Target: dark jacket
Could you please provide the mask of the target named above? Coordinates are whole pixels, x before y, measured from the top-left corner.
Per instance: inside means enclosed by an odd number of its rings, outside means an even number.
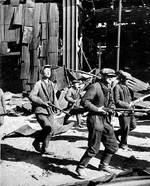
[[[98,112],[98,107],[104,106],[105,107],[110,107],[114,106],[113,100],[111,92],[111,90],[105,86],[102,82],[97,82],[91,85],[90,85],[87,91],[83,97],[81,103],[86,109],[89,113],[87,119],[87,124],[99,131],[103,130],[103,125],[104,127],[105,123],[109,123],[110,125],[110,117],[106,115],[99,113]]]
[[[127,85],[119,83],[114,87],[114,99],[116,106],[116,107],[125,108],[130,108],[130,104],[129,106],[130,103],[133,99],[133,92],[131,92],[131,91],[127,86]]]
[[[29,99],[33,102],[35,109],[35,114],[44,114],[48,115],[53,113],[50,112],[52,111],[50,107],[48,109],[45,105],[45,103],[50,102],[58,107],[58,104],[56,96],[54,89],[54,86],[52,82],[50,80],[48,86],[46,84],[44,81],[45,80],[39,80],[35,85],[31,92],[29,96]]]

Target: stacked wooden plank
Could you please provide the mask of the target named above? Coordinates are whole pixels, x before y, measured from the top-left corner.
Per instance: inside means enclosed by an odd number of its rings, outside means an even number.
[[[135,92],[144,91],[146,91],[148,89],[149,85],[149,83],[146,83],[134,77],[131,77],[131,78],[127,80],[127,84],[129,88]]]
[[[20,46],[19,52],[20,58],[18,65],[20,65],[21,72],[20,73],[20,78],[23,87],[23,91],[30,91],[30,86],[34,85],[34,84],[40,77],[39,71],[42,66],[46,64],[54,65],[58,65],[58,58],[59,24],[59,15],[58,4],[50,1],[44,2],[36,2],[32,0],[27,0],[23,3],[19,0],[12,0],[6,4],[2,3],[0,5],[0,55],[11,55],[12,51],[9,48],[10,42],[14,42]]]

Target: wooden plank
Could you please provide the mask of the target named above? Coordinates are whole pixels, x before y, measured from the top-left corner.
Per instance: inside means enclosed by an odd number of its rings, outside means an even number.
[[[47,4],[49,3],[42,3],[41,6],[40,19],[40,23],[47,23]]]
[[[72,40],[71,48],[72,52],[71,50],[72,56],[72,60],[70,62],[71,64],[70,65],[71,69],[75,69],[75,64],[76,58],[75,53],[76,55],[76,14],[75,5],[75,1],[76,0],[72,1],[72,6],[71,4],[72,13],[71,11],[72,17],[71,25],[72,23],[71,28],[72,28],[71,35],[71,42]]]
[[[71,50],[71,43],[72,45],[71,36],[71,22],[72,18],[71,13],[71,1],[70,0],[66,0],[67,2],[67,44],[66,42],[67,46],[67,56],[66,67],[69,68],[70,68],[71,58],[72,55]]]
[[[41,36],[41,40],[46,40],[47,38],[47,23],[41,23],[41,33],[42,31]]]
[[[48,48],[48,64],[58,65],[58,42],[59,28],[58,30],[59,24],[59,14],[58,10],[57,3],[50,3],[49,10],[49,15],[48,20],[49,26],[48,31],[49,29]]]
[[[16,25],[23,25],[23,21],[22,23],[23,17],[23,5],[21,4],[20,3],[18,7],[15,7],[14,16],[13,24]]]
[[[34,8],[27,8],[26,6],[25,10],[24,19],[24,24],[25,26],[29,26],[29,27],[33,26],[33,22],[34,18],[33,20],[34,16]]]
[[[127,83],[128,87],[132,89],[132,90],[137,92],[138,91],[142,91],[147,90],[147,89],[149,85],[149,84],[142,81],[136,78],[132,77],[132,79],[127,80]]]
[[[41,34],[41,38],[42,40],[46,40],[47,38],[47,34],[48,36],[47,31],[47,25],[48,27],[47,21],[48,17],[47,16],[47,4],[45,3],[46,4],[42,4],[41,7],[40,21],[41,25],[41,29],[42,33]]]
[[[58,54],[56,53],[51,53],[53,52],[49,53],[48,54],[48,59],[50,60],[49,63],[50,64],[55,66],[57,61],[58,61]]]
[[[67,1],[65,0],[63,0],[63,65],[67,66],[66,65],[67,57],[67,48],[66,50],[67,42],[67,7],[66,9],[67,5]]]
[[[79,41],[78,40],[79,36],[78,36],[79,22],[79,10],[77,4],[83,3],[81,1],[77,0],[75,0],[76,4],[75,6],[76,20],[75,18],[76,23],[75,28],[76,26],[75,30],[76,28],[76,35],[75,42],[76,44],[75,49],[76,53],[75,54],[76,58],[75,63],[75,70],[78,70],[79,68],[79,60],[78,49],[79,45],[78,47]]]
[[[4,27],[4,31],[5,35],[4,36],[4,40],[8,42],[17,41],[18,39],[17,40],[18,36],[17,29],[12,30],[10,29],[10,25],[9,24],[5,24]]]
[[[34,12],[34,19],[33,17],[34,25],[33,23],[34,27],[34,37],[37,37],[35,38],[39,37],[39,34],[41,30],[40,31],[41,27],[40,23],[41,13],[41,5],[43,4],[39,3],[35,3]]]
[[[4,24],[9,25],[10,25],[11,22],[13,18],[13,14],[15,9],[13,9],[15,8],[10,6],[10,5],[5,5],[4,8]]]
[[[31,69],[30,78],[28,82],[30,83],[28,84],[34,85],[37,81],[39,78],[39,66],[32,66]]]
[[[58,36],[52,36],[50,37],[49,38],[49,43],[48,52],[53,52],[58,53]]]
[[[20,79],[28,79],[29,77],[30,60],[29,47],[30,46],[22,46],[22,54],[21,58],[22,56],[21,63],[21,70]]]
[[[39,57],[42,58],[46,57],[47,49],[47,40],[43,40],[41,44],[41,46],[39,50],[40,50]]]
[[[4,6],[2,5],[0,5],[0,42],[3,41],[4,41]]]

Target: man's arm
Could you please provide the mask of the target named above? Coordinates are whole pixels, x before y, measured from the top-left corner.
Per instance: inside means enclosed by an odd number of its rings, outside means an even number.
[[[97,91],[95,86],[93,85],[89,86],[89,87],[87,91],[83,97],[81,101],[81,103],[83,106],[84,107],[89,111],[93,112],[97,112],[105,114],[105,110],[104,112],[103,107],[98,107],[93,104],[93,101],[96,95]]]

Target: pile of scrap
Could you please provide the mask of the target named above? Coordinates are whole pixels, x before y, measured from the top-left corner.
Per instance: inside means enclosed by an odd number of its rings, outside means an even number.
[[[10,92],[6,92],[4,96],[5,96],[5,100],[6,104],[7,115],[12,116],[28,115],[32,114],[32,105],[28,98],[27,97],[23,97],[23,95],[21,94],[14,94]]]

